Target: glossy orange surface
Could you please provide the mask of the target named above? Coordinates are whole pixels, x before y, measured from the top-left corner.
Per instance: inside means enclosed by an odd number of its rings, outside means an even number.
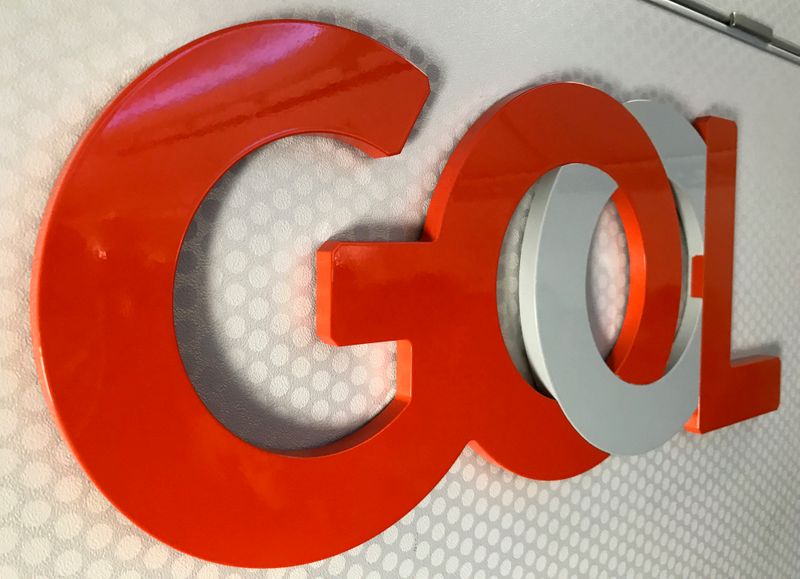
[[[706,142],[708,154],[705,223],[705,253],[703,259],[702,278],[692,282],[703,298],[700,392],[698,409],[686,424],[686,430],[698,433],[704,433],[778,409],[780,398],[780,358],[773,356],[750,356],[731,361],[731,331],[736,172],[737,130],[735,122],[715,117],[708,117],[696,120],[695,126]]]
[[[173,323],[173,284],[178,254],[185,231],[204,196],[225,171],[254,148],[291,134],[322,133],[343,139],[376,156],[399,153],[430,89],[426,77],[405,59],[370,38],[335,26],[306,22],[274,21],[248,24],[212,34],[183,47],[143,73],[108,106],[78,144],[55,188],[43,222],[35,260],[32,290],[33,339],[41,382],[65,439],[95,484],[132,521],[159,539],[187,553],[223,563],[260,567],[302,563],[339,553],[380,532],[414,506],[458,454],[457,444],[450,444],[446,459],[437,444],[423,445],[407,433],[369,449],[371,461],[323,448],[312,459],[266,451],[242,441],[220,424],[201,402],[186,374],[178,350]],[[436,453],[438,461],[425,461],[426,452]]]
[[[145,72],[109,105],[80,142],[57,184],[42,227],[32,287],[34,340],[42,383],[65,438],[97,486],[135,523],[170,545],[202,558],[244,566],[282,566],[312,561],[354,547],[393,523],[428,493],[471,438],[493,459],[527,477],[558,478],[580,473],[606,457],[575,433],[554,402],[533,391],[515,371],[500,339],[494,295],[497,255],[510,214],[527,187],[547,169],[571,161],[592,162],[606,168],[631,192],[622,200],[642,204],[630,224],[642,239],[677,239],[677,223],[657,218],[658,212],[675,213],[665,178],[646,135],[622,106],[593,88],[562,84],[522,93],[496,106],[476,124],[455,152],[438,187],[425,231],[433,242],[398,246],[330,246],[320,253],[320,333],[339,341],[401,339],[398,398],[376,418],[350,437],[323,448],[293,454],[266,451],[246,444],[224,428],[205,408],[189,382],[179,356],[172,323],[172,286],[182,237],[205,193],[233,163],[261,144],[295,133],[324,133],[342,138],[374,155],[398,153],[429,91],[426,77],[402,58],[367,37],[331,26],[305,22],[262,22],[221,31],[186,46]],[[651,363],[654,376],[662,371],[674,318],[629,345],[649,344],[651,354],[636,362],[639,369]],[[648,271],[648,283],[679,272],[678,256],[654,246]],[[364,292],[347,278],[353,265],[355,275],[379,276]],[[402,254],[396,263],[373,264],[372,252],[385,258],[395,249]],[[657,284],[648,284],[644,292],[664,292]]]
[[[681,288],[680,233],[672,192],[656,152],[643,129],[623,105],[596,89],[580,84],[560,83],[522,91],[497,103],[478,120],[455,149],[434,192],[421,241],[413,243],[327,243],[319,250],[317,262],[317,326],[320,337],[338,345],[398,340],[398,396],[387,414],[401,413],[373,441],[396,429],[410,428],[426,451],[422,460],[446,461],[469,440],[489,459],[518,474],[537,479],[562,479],[589,469],[607,456],[584,440],[567,421],[556,402],[536,392],[516,370],[504,345],[496,308],[496,277],[502,242],[512,214],[529,187],[547,172],[566,163],[589,163],[607,172],[620,185],[615,197],[630,245],[632,281],[624,331],[610,360],[618,375],[632,382],[650,382],[663,375],[675,332]],[[424,476],[420,460],[411,467]]]
[[[189,554],[234,566],[273,567],[304,563],[339,553],[369,539],[402,517],[432,489],[470,441],[487,457],[520,475],[540,479],[560,479],[584,472],[607,457],[578,435],[552,400],[534,391],[515,370],[500,333],[495,294],[499,253],[511,214],[528,188],[546,172],[566,163],[587,163],[605,170],[621,187],[614,197],[625,227],[631,261],[630,297],[622,332],[608,363],[629,382],[647,383],[663,375],[677,323],[681,286],[680,231],[671,190],[656,152],[643,129],[621,104],[596,89],[576,84],[554,84],[513,94],[485,112],[457,146],[434,193],[422,240],[412,243],[326,243],[317,255],[318,334],[334,344],[398,340],[397,398],[362,429],[330,446],[294,453],[263,450],[244,442],[223,427],[202,404],[183,369],[174,333],[172,292],[179,248],[192,216],[209,189],[230,166],[260,145],[292,134],[323,133],[346,141],[377,157],[399,153],[428,94],[428,80],[405,59],[365,36],[330,25],[296,21],[257,22],[217,32],[183,47],[143,73],[108,106],[78,144],[55,188],[42,225],[31,284],[33,337],[41,383],[65,439],[93,481],[122,512],[155,537]]]

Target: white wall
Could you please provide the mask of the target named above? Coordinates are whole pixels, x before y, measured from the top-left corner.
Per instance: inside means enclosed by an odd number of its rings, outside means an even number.
[[[779,348],[783,361],[782,405],[779,412],[702,437],[681,433],[659,450],[637,457],[613,457],[584,475],[563,482],[533,482],[502,472],[467,449],[433,492],[409,515],[369,543],[330,560],[289,571],[258,571],[265,576],[583,576],[791,577],[800,574],[800,361],[799,232],[800,200],[800,68],[640,0],[374,2],[367,0],[318,0],[292,4],[259,0],[220,1],[74,2],[6,0],[0,8],[0,558],[0,576],[167,577],[247,575],[247,571],[210,565],[170,550],[132,526],[95,490],[59,438],[36,382],[30,348],[27,287],[38,221],[56,175],[74,143],[105,102],[156,58],[198,36],[238,22],[282,16],[326,20],[370,33],[417,62],[431,77],[434,93],[415,135],[401,156],[377,163],[329,141],[301,137],[260,150],[222,179],[196,220],[197,233],[186,242],[183,260],[195,255],[201,265],[178,277],[176,315],[185,360],[206,401],[233,430],[259,444],[314,444],[353,428],[375,413],[392,394],[393,350],[390,344],[335,350],[318,344],[312,334],[285,350],[278,346],[313,326],[313,295],[307,283],[315,244],[335,233],[350,229],[358,239],[413,239],[443,162],[467,126],[498,98],[522,87],[555,80],[579,80],[602,88],[621,100],[644,97],[670,102],[690,118],[710,113],[735,119],[739,126],[739,142],[733,336],[735,349]],[[619,315],[625,276],[618,228],[610,211],[604,218],[593,272],[609,286],[594,297],[598,318],[612,334]],[[793,0],[749,2],[744,11],[773,22],[777,32],[800,42],[800,14]],[[257,250],[267,235],[272,246],[292,251],[303,234],[306,243],[291,255],[289,267],[299,280],[286,302],[279,296],[284,278]],[[310,208],[313,224],[300,226],[293,219]],[[232,399],[252,400],[244,409],[225,404]],[[262,276],[265,287],[253,288],[250,276]],[[333,216],[324,204],[337,194]],[[277,222],[295,223],[281,235]],[[222,377],[208,367],[224,367]]]

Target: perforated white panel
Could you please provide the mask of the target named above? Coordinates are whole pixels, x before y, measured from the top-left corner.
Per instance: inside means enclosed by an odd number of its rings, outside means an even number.
[[[800,68],[639,0],[583,1],[379,3],[368,0],[316,0],[294,5],[261,0],[62,3],[55,0],[6,0],[0,11],[0,577],[227,577],[246,576],[447,577],[688,576],[711,577],[791,577],[800,574],[800,336],[797,217],[800,213],[800,114],[797,108]],[[649,98],[671,103],[689,118],[711,113],[735,119],[740,129],[735,265],[733,339],[736,352],[779,351],[783,359],[782,405],[779,412],[702,437],[682,433],[660,449],[638,457],[612,457],[588,473],[566,481],[541,483],[510,475],[466,450],[430,496],[383,535],[345,554],[303,568],[254,572],[209,564],[184,556],[146,536],[122,517],[95,490],[59,438],[36,381],[30,349],[27,292],[37,225],[56,174],[85,127],[116,92],[161,55],[202,34],[246,20],[287,16],[335,22],[372,35],[415,61],[431,77],[433,94],[403,154],[377,162],[333,141],[302,136],[258,150],[226,175],[201,208],[184,247],[175,291],[176,325],[185,362],[205,402],[229,428],[256,444],[288,448],[330,441],[366,421],[393,395],[393,346],[386,344],[337,349],[320,344],[313,331],[313,251],[327,237],[371,240],[416,238],[441,166],[468,125],[497,99],[522,87],[555,80],[579,80],[600,87],[621,100]],[[589,298],[596,315],[599,348],[610,347],[623,310],[626,275],[624,239],[610,207],[601,218],[592,259]],[[512,224],[498,284],[511,352],[520,353],[513,295],[521,219]],[[784,36],[800,26],[793,2],[763,1],[752,6],[778,6]]]

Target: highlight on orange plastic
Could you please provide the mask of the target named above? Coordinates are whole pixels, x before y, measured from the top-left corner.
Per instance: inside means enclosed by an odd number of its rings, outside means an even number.
[[[161,541],[192,555],[221,563],[253,567],[274,567],[305,563],[339,553],[370,538],[398,520],[432,488],[460,452],[455,432],[427,439],[433,416],[400,421],[364,450],[357,442],[393,411],[388,411],[356,437],[301,455],[266,451],[240,440],[215,419],[196,394],[181,362],[173,325],[173,284],[182,239],[198,206],[215,182],[237,161],[257,147],[291,134],[322,133],[350,142],[375,157],[400,152],[430,90],[426,76],[403,58],[367,36],[331,25],[298,21],[269,21],[248,24],[216,32],[177,50],[143,73],[109,104],[80,141],[58,180],[45,215],[36,252],[31,292],[33,339],[40,380],[65,440],[95,484],[128,518]]]
[[[656,151],[642,127],[623,105],[597,89],[574,83],[558,83],[522,91],[497,103],[474,124],[453,152],[434,192],[421,241],[412,243],[375,243],[327,242],[319,251],[317,261],[317,330],[321,338],[338,345],[398,340],[397,404],[406,403],[400,417],[424,415],[428,425],[421,445],[455,433],[459,448],[469,440],[485,457],[518,474],[537,479],[561,479],[585,471],[607,456],[586,442],[569,424],[556,402],[536,392],[519,374],[505,349],[496,308],[496,274],[503,238],[515,208],[530,186],[552,169],[570,163],[587,163],[607,172],[620,186],[614,196],[631,246],[631,296],[623,327],[628,328],[616,345],[611,367],[628,382],[650,382],[663,375],[674,337],[681,291],[680,231],[672,191]]]
[[[534,391],[514,368],[501,336],[495,297],[498,258],[509,219],[528,188],[549,170],[570,163],[588,163],[608,173],[620,186],[614,197],[627,235],[631,262],[630,297],[621,335],[609,362],[624,380],[645,384],[663,375],[678,322],[681,286],[680,231],[672,192],[657,153],[644,130],[622,104],[594,88],[565,82],[522,91],[497,103],[478,120],[454,150],[434,193],[421,241],[408,243],[324,243],[317,255],[317,324],[319,336],[335,345],[398,340],[397,397],[363,428],[331,445],[299,452],[265,451],[239,439],[213,417],[196,394],[183,367],[174,333],[172,289],[181,241],[201,200],[224,172],[253,149],[290,134],[319,133],[342,139],[377,157],[399,153],[429,92],[427,78],[405,59],[366,36],[330,25],[303,21],[267,21],[222,30],[184,46],[144,72],[107,107],[79,142],[56,185],[44,218],[35,257],[31,294],[33,341],[41,385],[64,437],[93,482],[127,517],[156,538],[191,555],[226,564],[253,567],[276,567],[305,563],[340,553],[378,534],[414,507],[439,481],[469,442],[488,458],[520,475],[545,480],[569,477],[588,470],[608,456],[584,440],[569,424],[556,402]],[[728,342],[709,342],[709,361],[730,354],[730,260],[724,254],[732,231],[732,143],[709,129],[709,186],[717,192],[707,211],[707,250],[703,290],[707,311],[723,295],[703,330]],[[704,367],[700,422],[719,404],[723,416],[739,416],[747,403],[728,403],[711,381],[712,362]],[[731,214],[715,220],[718,203]]]
[[[702,259],[702,279],[692,281],[692,289],[702,294],[704,304],[702,326],[700,390],[698,408],[684,427],[690,432],[704,433],[776,410],[780,401],[780,358],[773,356],[752,356],[731,361],[731,334],[735,192],[737,130],[735,122],[715,117],[697,119],[695,126],[707,144],[707,177],[705,223],[705,253]]]
[[[381,246],[329,246],[320,253],[320,331],[335,341],[401,340],[398,398],[364,428],[330,446],[298,453],[271,452],[251,446],[225,429],[204,407],[183,370],[172,323],[172,288],[181,239],[205,193],[233,163],[261,144],[295,133],[325,133],[342,138],[377,156],[399,152],[429,91],[424,75],[392,51],[362,35],[332,26],[307,22],[260,22],[217,32],[176,51],[140,76],[108,106],[80,142],[57,184],[42,226],[32,285],[33,335],[41,381],[65,439],[94,482],[125,515],[156,537],[187,553],[219,562],[253,567],[293,565],[329,556],[359,544],[395,522],[429,492],[472,438],[488,456],[518,473],[548,480],[581,473],[606,457],[572,430],[555,402],[538,394],[519,376],[506,353],[497,323],[494,293],[497,257],[508,219],[526,188],[551,167],[580,160],[607,168],[628,191],[620,197],[632,207],[627,222],[648,253],[650,279],[674,278],[679,269],[677,224],[658,216],[675,213],[666,180],[646,134],[620,104],[597,90],[577,85],[555,85],[521,93],[492,108],[473,128],[455,151],[437,190],[426,228],[429,243]],[[678,293],[641,281],[643,292],[665,291],[670,296],[653,331],[626,346],[650,345],[634,365],[655,375],[663,370],[677,313]],[[350,275],[379,278],[366,294]],[[393,251],[401,254],[395,262],[384,261]]]

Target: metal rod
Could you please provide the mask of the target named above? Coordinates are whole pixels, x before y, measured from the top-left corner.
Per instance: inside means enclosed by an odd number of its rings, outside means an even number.
[[[737,12],[725,13],[709,6],[698,0],[645,0],[653,4],[671,11],[765,51],[800,66],[800,45],[780,37],[775,37],[770,26]]]
[[[793,54],[800,55],[800,45],[780,37],[775,37],[772,41],[772,45],[780,49]]]
[[[719,22],[723,24],[727,24],[729,18],[729,14],[718,10],[697,0],[671,0],[676,4],[683,6],[688,9]]]

